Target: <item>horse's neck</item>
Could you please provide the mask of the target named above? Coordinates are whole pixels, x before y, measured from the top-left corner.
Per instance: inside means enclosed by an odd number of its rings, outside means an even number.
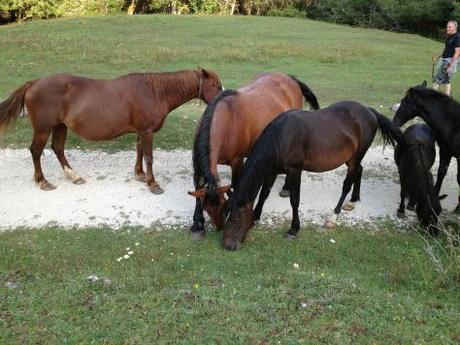
[[[158,101],[163,103],[168,113],[185,103],[199,96],[199,81],[198,77],[194,71],[188,71],[184,72],[170,73],[167,75],[155,74],[151,74],[151,79],[152,89],[154,93],[154,97],[158,98]]]
[[[456,117],[450,116],[453,114],[448,114],[448,109],[446,105],[441,104],[442,101],[433,102],[428,99],[423,99],[420,103],[422,111],[421,113],[421,117],[436,134],[436,136],[445,139],[448,134],[449,130],[453,125],[453,121]]]

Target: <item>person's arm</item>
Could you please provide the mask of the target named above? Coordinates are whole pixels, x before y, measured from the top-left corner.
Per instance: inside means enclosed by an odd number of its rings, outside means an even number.
[[[456,35],[455,48],[455,52],[449,65],[448,64],[447,72],[450,73],[454,70],[457,63],[457,61],[460,55],[460,38],[459,34]]]

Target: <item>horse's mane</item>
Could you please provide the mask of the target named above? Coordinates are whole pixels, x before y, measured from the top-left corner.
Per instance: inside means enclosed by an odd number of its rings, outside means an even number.
[[[436,100],[448,103],[452,102],[455,105],[460,107],[460,103],[459,103],[452,98],[452,97],[445,94],[436,90],[420,86],[415,86],[417,87],[413,87],[410,89],[422,97],[426,97],[433,98]]]
[[[280,159],[280,133],[285,122],[289,112],[286,112],[274,119],[264,130],[254,145],[249,154],[241,173],[238,183],[230,200],[230,206],[231,210],[235,210],[249,202],[254,202],[255,199],[266,178],[274,174],[278,174],[278,167]]]
[[[214,114],[214,111],[218,103],[225,97],[236,95],[237,91],[228,89],[219,93],[207,106],[200,121],[198,132],[195,138],[193,150],[194,184],[196,188],[198,188],[208,184],[207,192],[207,196],[210,202],[214,204],[218,203],[217,186],[216,178],[212,174],[210,168],[210,146],[211,126]]]
[[[153,92],[160,98],[166,97],[172,95],[176,95],[182,99],[186,99],[190,97],[192,93],[196,92],[198,90],[200,81],[199,80],[200,77],[198,71],[188,70],[181,70],[183,71],[156,73],[146,73],[144,77],[146,81],[150,86]]]

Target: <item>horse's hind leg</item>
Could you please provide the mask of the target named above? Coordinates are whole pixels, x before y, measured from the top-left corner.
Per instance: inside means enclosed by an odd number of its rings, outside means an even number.
[[[337,217],[340,213],[342,206],[347,195],[350,191],[353,184],[355,180],[355,175],[357,171],[357,165],[353,163],[347,163],[348,169],[346,177],[343,183],[342,192],[341,196],[337,205],[334,210],[334,214],[325,221],[324,227],[329,228],[334,228],[336,225]]]
[[[360,188],[361,184],[362,172],[363,169],[361,164],[359,164],[357,169],[353,183],[353,187],[352,194],[350,201],[344,204],[342,208],[342,209],[346,211],[352,211],[355,207],[355,203],[359,201],[360,201]]]
[[[73,170],[67,160],[65,156],[64,149],[65,142],[67,134],[67,127],[63,124],[59,124],[53,128],[52,144],[51,146],[66,176],[71,179],[74,184],[82,184],[86,182],[83,178],[77,175]]]
[[[135,176],[136,180],[143,182],[145,182],[146,178],[145,174],[143,170],[143,157],[142,142],[140,137],[138,134],[137,139],[137,146],[136,144],[137,152],[136,161],[134,170],[135,172]]]
[[[44,176],[42,171],[40,159],[44,148],[48,140],[50,133],[50,131],[39,132],[35,131],[34,134],[32,143],[30,147],[30,151],[32,155],[34,166],[34,180],[39,186],[43,190],[48,191],[56,189],[56,187],[47,181]]]
[[[152,146],[153,132],[148,131],[141,134],[140,135],[141,140],[142,144],[143,155],[145,160],[147,173],[146,174],[146,182],[148,186],[150,191],[155,194],[161,194],[165,191],[161,188],[155,180],[153,173],[153,167],[152,169],[153,161],[153,151]]]
[[[296,170],[288,173],[289,178],[288,182],[290,198],[290,202],[292,209],[292,219],[291,226],[289,230],[285,235],[285,239],[295,239],[299,230],[300,226],[300,222],[298,213],[298,209],[300,201],[300,194],[301,178],[302,170]]]
[[[282,188],[279,193],[279,196],[283,198],[286,198],[290,196],[289,188],[288,184],[289,180],[289,177],[287,173],[284,184]]]

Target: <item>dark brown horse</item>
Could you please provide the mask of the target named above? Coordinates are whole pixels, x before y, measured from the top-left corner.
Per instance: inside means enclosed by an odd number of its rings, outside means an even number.
[[[326,222],[325,227],[333,227],[347,195],[353,186],[351,202],[360,200],[360,189],[362,170],[361,162],[372,142],[379,127],[385,140],[392,143],[396,140],[402,142],[402,132],[381,114],[356,102],[344,101],[315,112],[307,112],[299,110],[292,110],[282,114],[269,124],[254,146],[242,170],[240,179],[230,199],[230,215],[225,225],[223,242],[225,248],[232,250],[239,249],[248,231],[260,217],[264,203],[278,174],[287,173],[287,187],[290,192],[290,199],[293,215],[291,226],[286,234],[286,238],[295,238],[300,227],[298,211],[302,170],[320,172],[332,170],[344,164],[349,168],[343,184],[341,196],[332,216]],[[253,204],[260,190],[258,203],[253,213]]]
[[[319,108],[316,97],[308,87],[294,77],[279,73],[267,73],[255,77],[250,84],[237,90],[225,90],[209,104],[198,126],[193,151],[194,178],[195,192],[190,192],[196,199],[196,205],[191,229],[193,237],[197,239],[203,238],[205,233],[204,226],[203,208],[207,211],[216,227],[221,228],[224,221],[224,211],[226,200],[224,195],[231,187],[219,187],[219,179],[217,171],[217,164],[230,165],[232,172],[232,185],[236,185],[245,157],[267,124],[282,112],[291,109],[303,109],[303,96],[315,110]]]
[[[35,169],[34,180],[43,190],[51,190],[56,188],[44,178],[41,166],[40,157],[51,133],[52,133],[52,147],[66,175],[77,185],[86,182],[72,170],[64,154],[64,147],[68,127],[85,139],[98,141],[112,139],[123,134],[131,132],[137,133],[137,157],[135,165],[135,175],[138,180],[146,182],[152,192],[158,194],[164,192],[155,180],[152,169],[152,143],[153,133],[160,129],[168,113],[193,98],[199,98],[209,103],[223,88],[216,73],[202,69],[167,73],[136,73],[123,76],[113,80],[97,80],[66,74],[58,74],[27,82],[19,88],[6,100],[0,104],[0,129],[5,129],[20,113],[26,105],[34,131],[33,141],[30,150],[32,154]],[[148,173],[144,173],[142,162],[144,157]]]

